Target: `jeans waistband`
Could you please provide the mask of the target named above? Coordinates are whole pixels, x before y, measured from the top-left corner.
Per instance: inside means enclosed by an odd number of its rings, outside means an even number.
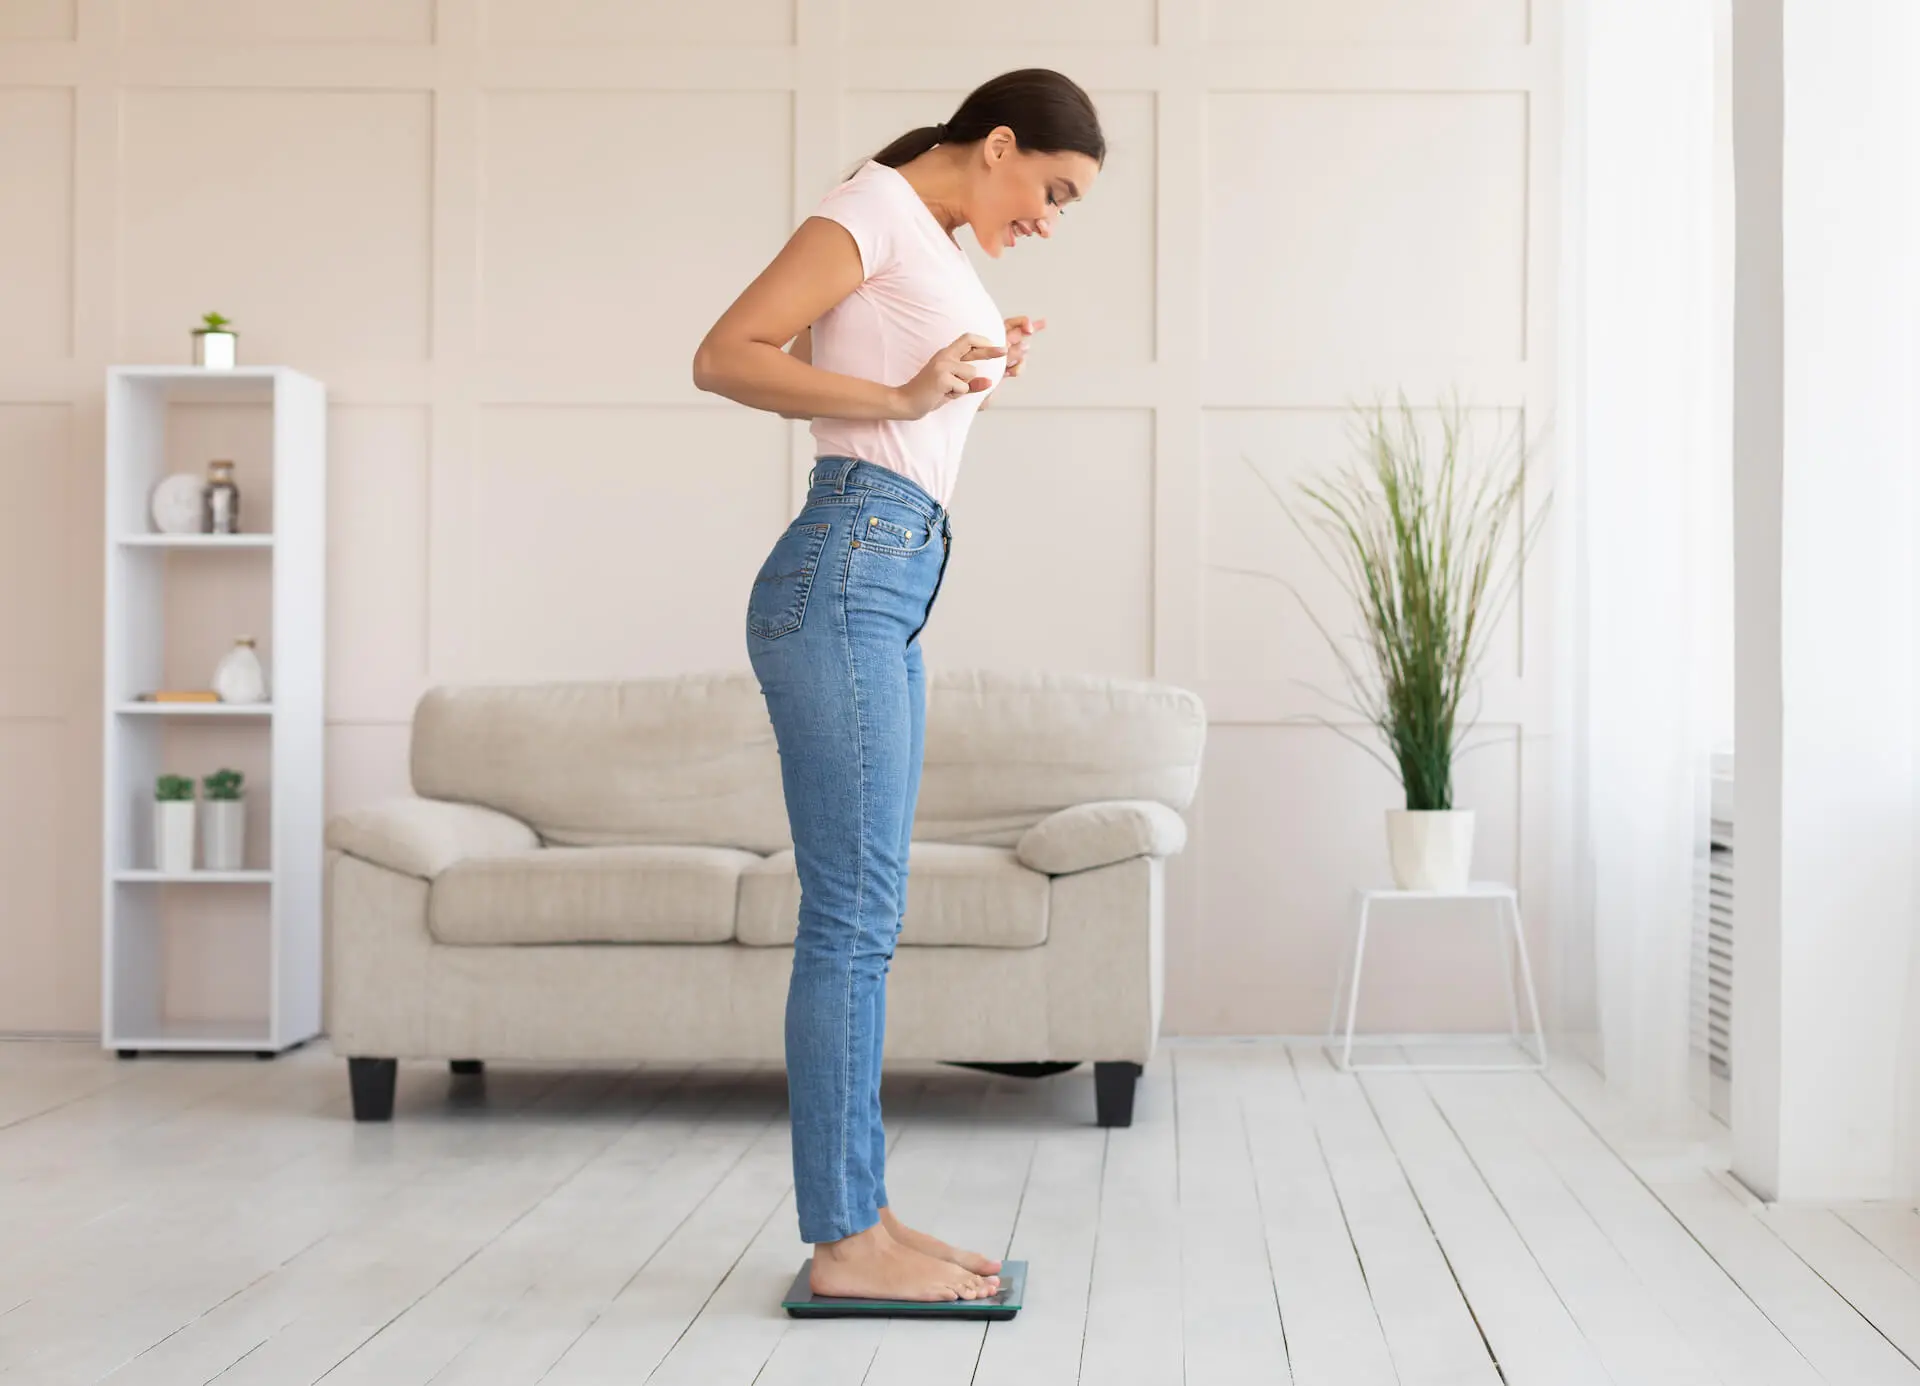
[[[946,509],[919,485],[902,474],[883,466],[860,459],[840,456],[823,456],[816,459],[808,479],[809,492],[825,487],[840,493],[853,488],[868,488],[883,491],[920,511],[934,524],[944,524],[948,515]]]

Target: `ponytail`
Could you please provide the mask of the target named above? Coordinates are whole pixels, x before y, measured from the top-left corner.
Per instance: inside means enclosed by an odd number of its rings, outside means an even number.
[[[1022,69],[997,76],[970,93],[949,121],[908,131],[872,156],[872,161],[897,169],[940,144],[977,142],[1002,125],[1012,130],[1021,149],[1043,153],[1078,152],[1104,164],[1106,145],[1095,108],[1085,91],[1060,73],[1046,69]]]
[[[947,139],[948,125],[944,124],[920,127],[899,137],[872,156],[872,160],[888,167],[897,168],[919,157]]]

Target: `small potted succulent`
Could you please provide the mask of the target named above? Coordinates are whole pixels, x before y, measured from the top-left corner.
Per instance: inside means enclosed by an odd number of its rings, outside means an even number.
[[[193,868],[195,831],[195,782],[191,777],[164,773],[156,780],[154,828],[154,850],[157,871],[172,875],[189,873]]]
[[[203,778],[204,798],[201,811],[205,827],[203,853],[205,869],[216,871],[238,871],[243,867],[245,839],[245,806],[242,789],[243,775],[237,770],[223,768]]]
[[[237,363],[237,334],[231,329],[230,320],[217,312],[203,314],[202,325],[193,330],[195,366],[215,368],[233,368]]]

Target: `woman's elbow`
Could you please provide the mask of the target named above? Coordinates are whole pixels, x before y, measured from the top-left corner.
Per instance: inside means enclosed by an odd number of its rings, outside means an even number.
[[[710,342],[703,341],[694,354],[692,364],[692,377],[695,388],[703,392],[719,392],[721,379],[720,364],[717,358],[720,354]]]

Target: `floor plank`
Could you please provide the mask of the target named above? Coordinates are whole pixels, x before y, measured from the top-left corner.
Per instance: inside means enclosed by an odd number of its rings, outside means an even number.
[[[599,1305],[574,1305],[588,1316],[583,1324],[570,1317],[558,1330],[565,1339],[545,1374],[534,1379],[548,1386],[573,1386],[642,1380],[658,1368],[733,1271],[744,1249],[770,1229],[792,1235],[790,1190],[791,1150],[787,1127],[776,1118],[681,1221],[653,1246],[647,1236],[636,1236],[627,1244],[632,1270]],[[437,1386],[493,1386],[493,1354],[475,1353]],[[547,1320],[534,1305],[520,1331],[522,1336],[547,1329]],[[703,1178],[691,1165],[684,1176],[697,1185]]]
[[[1178,1194],[1179,1190],[1173,1059],[1170,1050],[1156,1055],[1138,1081],[1132,1127],[1110,1130],[1102,1179],[1090,1293],[1078,1380],[1091,1386],[1161,1386],[1181,1379],[1185,1349]]]
[[[1920,1279],[1920,1213],[1911,1207],[1890,1204],[1844,1206],[1837,1210],[1839,1216],[1909,1275]]]
[[[1660,1303],[1514,1120],[1513,1109],[1534,1096],[1559,1101],[1537,1077],[1435,1074],[1423,1082],[1431,1141],[1452,1146],[1473,1176],[1465,1206],[1450,1207],[1438,1193],[1426,1202],[1512,1386],[1535,1383],[1630,1381],[1651,1386],[1718,1386],[1719,1376],[1698,1356]],[[1389,1100],[1383,1078],[1376,1105]],[[1417,1092],[1407,1105],[1422,1111]]]
[[[1403,1386],[1438,1383],[1498,1386],[1499,1377],[1490,1352],[1424,1212],[1353,1074],[1337,1073],[1318,1047],[1293,1052],[1300,1080],[1399,1379]]]
[[[591,1119],[618,1110],[611,1101],[621,1090],[621,1074],[590,1072],[566,1076],[511,1116],[524,1126],[505,1150],[440,1163],[439,1175],[409,1179],[384,1206],[384,1215],[360,1219],[342,1235],[326,1237],[312,1247],[315,1257],[300,1256],[220,1303],[239,1306],[244,1321],[258,1325],[257,1306],[280,1325],[219,1375],[222,1386],[336,1379],[350,1360],[467,1268],[499,1238],[508,1235],[560,1190],[616,1136],[621,1126]],[[402,1142],[414,1133],[403,1129],[392,1134]],[[280,1283],[288,1268],[301,1272]]]
[[[1362,1081],[1367,1097],[1442,1246],[1509,1386],[1574,1386],[1611,1380],[1545,1269],[1527,1233],[1528,1227],[1495,1179],[1501,1164],[1499,1151],[1477,1141],[1446,1115],[1417,1076],[1372,1073]]]
[[[1085,1121],[1079,1128],[1066,1125],[1038,1136],[1027,1184],[1006,1256],[1029,1262],[1030,1274],[1025,1307],[1017,1318],[994,1326],[983,1339],[973,1380],[1003,1386],[1057,1386],[1078,1380],[1085,1339],[1109,1134]]]
[[[1232,1386],[1251,1381],[1286,1384],[1293,1381],[1268,1252],[1242,1102],[1243,1090],[1271,1070],[1251,1058],[1245,1048],[1225,1046],[1174,1050],[1177,1124],[1180,1138],[1179,1185],[1186,1386]]]
[[[351,1355],[327,1378],[331,1386],[376,1386],[391,1381],[479,1379],[499,1384],[540,1379],[572,1339],[561,1336],[609,1300],[644,1261],[753,1150],[784,1135],[784,1083],[780,1074],[763,1071],[700,1075],[712,1085],[663,1121],[641,1111],[627,1128],[508,1229]]]
[[[1281,1048],[1274,1059],[1263,1053],[1242,1094],[1247,1139],[1268,1260],[1284,1327],[1290,1365],[1299,1386],[1388,1386],[1396,1381],[1391,1357],[1343,1207],[1290,1056]]]
[[[1777,1207],[1764,1210],[1760,1216],[1767,1226],[1826,1284],[1911,1364],[1920,1361],[1920,1283],[1834,1210],[1806,1207]]]
[[[1743,1197],[1699,1161],[1699,1151],[1669,1152],[1647,1141],[1621,1103],[1589,1069],[1568,1065],[1553,1069],[1552,1083],[1569,1105],[1558,1111],[1544,1107],[1534,1116],[1559,1128],[1563,1140],[1579,1141],[1567,1122],[1585,1124],[1592,1138],[1587,1150],[1609,1180],[1636,1179],[1713,1265],[1710,1270],[1668,1238],[1674,1259],[1669,1268],[1648,1267],[1659,1278],[1662,1297],[1696,1341],[1704,1334],[1716,1355],[1740,1361],[1740,1375],[1721,1374],[1729,1381],[1845,1382],[1849,1386],[1912,1386],[1920,1381],[1920,1371],[1785,1244],[1766,1222],[1757,1201]]]
[[[938,1064],[888,1068],[889,1186],[902,1216],[959,1244],[1033,1264],[1025,1310],[1009,1324],[788,1320],[778,1301],[806,1252],[795,1225],[784,1075],[776,1065],[567,1069],[491,1064],[484,1080],[451,1079],[443,1064],[402,1065],[393,1123],[352,1122],[342,1062],[317,1045],[266,1064],[215,1057],[116,1059],[81,1045],[0,1043],[0,1363],[0,1381],[445,1386],[864,1383],[868,1386],[1089,1386],[1291,1380],[1299,1386],[1510,1385],[1920,1386],[1920,1213],[1890,1205],[1770,1208],[1725,1176],[1724,1130],[1705,1120],[1674,1133],[1645,1131],[1591,1069],[1560,1058],[1547,1074],[1339,1074],[1310,1042],[1167,1041],[1142,1076],[1132,1128],[1094,1126],[1091,1066],[1032,1082]]]

